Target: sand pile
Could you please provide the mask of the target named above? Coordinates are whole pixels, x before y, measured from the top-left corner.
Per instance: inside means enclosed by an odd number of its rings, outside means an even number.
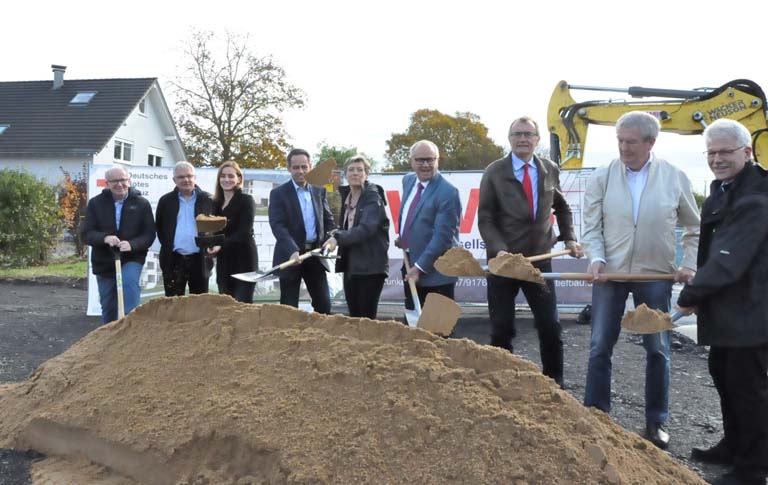
[[[462,247],[453,247],[447,251],[435,261],[434,266],[439,272],[447,276],[485,276],[486,273],[470,251]]]
[[[444,339],[398,323],[311,314],[278,305],[244,305],[222,295],[151,300],[122,320],[96,330],[66,352],[42,365],[27,381],[5,390],[0,399],[0,447],[33,448],[50,454],[83,455],[141,483],[227,484],[414,483],[552,484],[557,483],[692,484],[705,482],[638,436],[624,431],[604,414],[587,409],[543,375],[531,364],[499,349],[479,346],[467,340]],[[68,479],[70,483],[130,484],[117,474],[81,461],[49,459],[36,467],[35,474],[50,473],[71,477],[76,469],[89,479]]]
[[[644,303],[634,309],[626,313],[622,319],[621,324],[622,327],[633,332],[642,334],[655,333],[670,329],[675,328],[670,315],[664,312],[650,308]]]
[[[525,257],[520,254],[514,253],[507,253],[500,256],[490,259],[488,263],[490,272],[496,275],[520,280],[538,283],[544,283],[540,270],[534,267]]]

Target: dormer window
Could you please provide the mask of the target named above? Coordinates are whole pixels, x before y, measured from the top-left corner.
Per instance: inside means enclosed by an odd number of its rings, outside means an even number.
[[[78,92],[72,99],[69,104],[72,105],[87,105],[91,100],[98,92],[92,91],[84,91],[82,92]]]
[[[10,125],[6,124],[0,124],[0,135],[2,135],[6,129],[10,127]]]

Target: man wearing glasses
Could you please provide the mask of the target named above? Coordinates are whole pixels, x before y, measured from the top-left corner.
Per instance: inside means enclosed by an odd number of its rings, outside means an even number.
[[[582,239],[589,257],[594,278],[592,292],[592,328],[584,404],[609,413],[611,406],[611,389],[612,353],[620,333],[620,323],[629,293],[632,293],[635,306],[642,304],[665,313],[670,311],[672,281],[664,280],[645,282],[605,281],[600,274],[606,272],[675,274],[676,282],[688,282],[695,273],[699,231],[699,214],[689,180],[683,171],[651,153],[660,129],[659,121],[647,112],[633,111],[623,115],[615,124],[620,158],[597,169],[588,180],[584,196],[583,229]],[[670,437],[664,426],[668,418],[670,370],[670,350],[669,331],[642,335],[646,356],[645,405],[645,437],[659,448],[667,449]],[[682,245],[684,251],[681,268],[676,267],[676,247],[675,228],[679,225],[683,226]]]
[[[529,117],[521,117],[512,122],[509,129],[510,154],[487,167],[481,181],[478,214],[478,226],[485,245],[488,260],[507,253],[518,253],[529,256],[550,252],[556,241],[563,241],[574,257],[582,257],[582,252],[573,231],[571,209],[560,189],[559,166],[547,159],[538,157],[534,153],[539,141],[538,125]],[[521,289],[524,294],[533,314],[539,338],[543,373],[563,387],[563,345],[555,292],[554,282],[550,280],[545,284],[532,283],[488,274],[487,279],[487,290],[489,313],[492,325],[490,344],[513,352],[512,341],[516,334],[515,321],[515,298]],[[551,259],[533,264],[543,272],[551,272]],[[559,237],[554,233],[551,216],[553,212],[558,221]]]
[[[407,273],[403,267],[404,278],[412,280],[416,283],[419,300],[423,306],[428,293],[439,293],[452,299],[457,278],[443,275],[434,268],[434,262],[450,248],[458,245],[458,241],[461,207],[458,190],[438,172],[439,160],[439,151],[437,146],[429,140],[422,140],[415,143],[410,150],[410,158],[413,172],[403,176],[403,204],[400,211],[398,223],[399,235],[395,242],[396,246],[405,250],[408,254],[411,266]],[[414,309],[409,284],[404,284],[406,308]]]
[[[195,217],[200,214],[211,215],[213,208],[211,196],[196,185],[194,166],[185,161],[180,161],[174,166],[173,179],[176,186],[174,190],[162,196],[157,204],[156,219],[158,236],[161,246],[159,261],[163,277],[165,296],[184,296],[188,285],[190,294],[208,293],[209,272],[212,266],[212,260],[206,257],[195,242],[195,238],[198,234]]]
[[[709,346],[709,370],[721,401],[724,437],[709,449],[693,448],[692,458],[700,462],[731,465],[734,469],[713,482],[720,484],[765,484],[768,473],[768,299],[768,223],[768,172],[751,161],[751,135],[744,126],[733,120],[720,119],[709,125],[704,132],[708,163],[715,177],[702,208],[701,233],[697,275],[682,289],[677,303],[686,313],[697,312],[697,344]]]
[[[107,323],[117,319],[118,311],[115,265],[115,251],[119,252],[121,262],[125,312],[127,314],[139,304],[140,298],[139,278],[146,258],[147,250],[155,240],[155,227],[150,204],[137,190],[130,187],[130,175],[124,167],[115,167],[106,171],[105,176],[108,187],[88,202],[85,221],[85,242],[92,247],[91,256],[92,270],[97,280],[102,311],[102,323]]]

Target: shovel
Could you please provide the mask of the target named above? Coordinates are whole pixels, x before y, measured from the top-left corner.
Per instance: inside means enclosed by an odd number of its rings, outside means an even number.
[[[323,248],[318,248],[302,254],[296,259],[290,259],[278,265],[273,267],[262,273],[257,271],[234,274],[231,276],[245,282],[254,283],[267,278],[274,276],[278,271],[298,264],[312,256],[323,257],[321,253]]]
[[[415,281],[408,279],[409,286],[414,309],[412,310],[405,309],[405,317],[409,327],[417,327],[422,312]],[[411,267],[407,251],[403,249],[403,256],[406,272],[410,271]]]
[[[112,249],[115,262],[116,281],[117,301],[118,320],[125,316],[124,296],[122,276],[121,253],[117,246],[112,246]]]
[[[641,304],[634,310],[629,312],[622,318],[621,325],[625,329],[634,333],[643,334],[650,334],[677,328],[675,322],[685,315],[680,309],[671,314],[666,314],[659,311],[648,308],[645,304]]]
[[[441,336],[449,336],[452,332],[461,314],[461,308],[455,301],[441,294],[435,293],[429,293],[426,298],[423,309],[421,308],[415,283],[409,279],[411,293],[415,310],[405,310],[406,320],[409,326],[424,329]],[[410,263],[407,252],[403,251],[404,261],[407,272],[410,268]]]

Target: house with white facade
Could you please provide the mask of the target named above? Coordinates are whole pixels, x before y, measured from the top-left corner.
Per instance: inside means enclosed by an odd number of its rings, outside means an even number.
[[[89,169],[93,164],[112,165],[117,163],[132,166],[172,166],[178,161],[186,159],[182,143],[159,85],[157,78],[101,79],[64,80],[66,66],[52,65],[53,79],[46,81],[24,81],[0,82],[0,168],[23,169],[52,184],[58,184],[63,178],[62,168],[73,175]]]

